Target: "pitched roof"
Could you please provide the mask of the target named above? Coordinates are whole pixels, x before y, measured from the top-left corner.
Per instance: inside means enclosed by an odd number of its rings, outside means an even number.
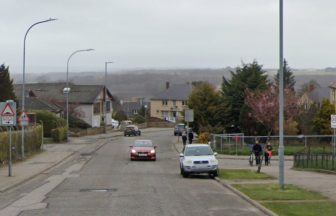
[[[152,96],[152,100],[187,100],[189,96],[192,91],[192,86],[189,84],[173,84],[175,85],[171,85],[168,89],[163,90],[165,91],[160,92],[153,97]]]
[[[29,97],[25,99],[25,109],[28,110],[46,110],[51,112],[58,113],[62,111],[62,108],[56,105],[40,99],[35,97]],[[21,108],[21,103],[19,103],[19,108]]]
[[[35,83],[33,84],[26,84],[26,91],[33,91],[35,95],[39,98],[50,101],[50,100],[61,101],[65,101],[65,95],[63,94],[63,90],[67,83]],[[77,85],[70,83],[69,85],[70,87],[69,102],[72,103],[90,104],[94,103],[96,98],[100,94],[104,87],[103,85]],[[22,89],[22,85],[18,83],[15,87],[15,91],[19,96]],[[111,93],[107,89],[108,94],[112,98]]]

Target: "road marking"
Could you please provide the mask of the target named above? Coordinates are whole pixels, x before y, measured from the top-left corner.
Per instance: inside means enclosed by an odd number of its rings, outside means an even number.
[[[78,175],[72,173],[80,171],[86,162],[85,160],[81,162],[73,165],[66,169],[66,171],[60,175],[54,175],[46,179],[46,183],[23,196],[23,197],[17,200],[10,205],[0,211],[0,216],[15,216],[19,215],[22,211],[31,210],[42,209],[47,207],[47,203],[43,203],[43,201],[46,197],[47,194],[53,190],[67,178],[72,177],[77,177]]]

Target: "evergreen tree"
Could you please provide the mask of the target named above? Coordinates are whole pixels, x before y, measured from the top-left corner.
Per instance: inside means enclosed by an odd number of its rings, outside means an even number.
[[[260,91],[264,90],[268,88],[268,84],[267,76],[261,65],[260,65],[255,61],[249,64],[243,64],[242,67],[238,67],[235,72],[231,71],[231,79],[229,80],[223,77],[222,89],[222,93],[223,103],[226,107],[226,116],[228,124],[226,125],[227,131],[234,132],[245,132],[250,133],[250,130],[252,122],[248,120],[252,118],[248,116],[249,110],[248,112],[249,107],[245,103],[245,96],[246,91]]]
[[[284,59],[284,64],[283,68],[284,74],[284,85],[285,87],[290,89],[294,91],[295,83],[296,83],[295,79],[295,75],[294,77],[292,70],[288,65],[287,61],[285,60]],[[279,85],[279,70],[278,72],[274,78],[276,86],[277,85]]]
[[[13,81],[10,77],[9,71],[9,67],[5,67],[5,66],[3,63],[0,67],[0,102],[3,102],[7,100],[16,100],[15,94],[14,92]]]
[[[216,91],[214,87],[208,83],[202,82],[195,86],[193,90],[188,99],[188,107],[194,110],[194,118],[193,127],[196,132],[223,132],[220,128],[222,118],[218,117],[221,112],[217,112],[219,107],[221,106],[220,98],[220,94]]]
[[[335,111],[335,109],[334,105],[332,105],[328,99],[325,99],[322,101],[322,105],[320,109],[313,120],[313,130],[316,134],[323,135],[328,135],[332,134],[332,131],[330,125],[330,121],[331,113],[332,115]]]

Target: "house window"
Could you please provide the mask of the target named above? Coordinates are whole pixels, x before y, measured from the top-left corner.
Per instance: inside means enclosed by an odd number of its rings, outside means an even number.
[[[184,106],[187,105],[187,101],[182,101],[182,105]]]
[[[107,114],[109,112],[111,112],[111,101],[106,101],[106,110]]]
[[[100,114],[100,103],[95,103],[93,109],[94,107],[94,114]]]
[[[162,100],[162,105],[168,105],[168,100]]]
[[[173,106],[176,106],[176,100],[173,100]]]
[[[138,110],[134,109],[133,112],[134,115],[138,114]]]

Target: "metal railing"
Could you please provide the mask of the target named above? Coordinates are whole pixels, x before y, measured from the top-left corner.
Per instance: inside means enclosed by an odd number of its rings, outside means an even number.
[[[327,153],[312,154],[310,153],[299,153],[294,155],[294,165],[292,165],[296,168],[311,169],[326,170],[330,170],[334,171],[336,170],[335,157],[333,154]]]
[[[212,134],[211,143],[210,141],[211,146],[215,151],[226,154],[237,155],[250,155],[251,147],[257,139],[262,145],[269,141],[273,147],[273,151],[276,156],[279,144],[279,136],[246,136],[243,134]],[[333,153],[333,135],[300,135],[296,136],[286,135],[284,138],[285,150],[285,154],[289,155],[293,155],[296,153],[308,153],[306,152],[315,153]]]

